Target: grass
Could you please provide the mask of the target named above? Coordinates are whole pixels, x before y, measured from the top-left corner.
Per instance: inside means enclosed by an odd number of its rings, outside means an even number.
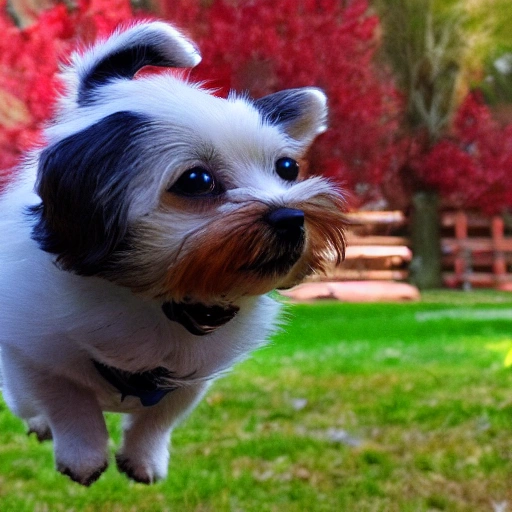
[[[150,487],[130,482],[112,467],[89,490],[78,486],[54,471],[51,446],[26,437],[24,426],[0,403],[0,512],[106,511],[253,512],[354,511],[493,511],[506,504],[512,511],[512,369],[503,365],[507,353],[512,347],[512,295],[489,292],[460,293],[443,291],[425,294],[421,302],[406,304],[355,304],[323,303],[290,307],[290,324],[270,344],[213,386],[207,398],[175,432],[169,479]],[[119,418],[107,416],[114,443],[119,443]]]

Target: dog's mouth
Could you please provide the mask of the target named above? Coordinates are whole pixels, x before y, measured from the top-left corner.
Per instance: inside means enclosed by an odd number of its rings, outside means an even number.
[[[280,257],[268,260],[262,259],[249,265],[246,265],[240,268],[244,272],[249,272],[264,277],[278,276],[285,275],[288,273],[298,260],[300,255],[298,257],[286,255]]]
[[[279,248],[279,254],[275,255],[265,253],[261,253],[256,259],[241,267],[242,272],[248,272],[257,274],[263,277],[286,275],[299,260],[303,252],[305,244],[304,237],[297,244],[282,244]]]
[[[233,305],[229,305],[224,307],[219,305],[209,306],[199,303],[179,303],[172,301],[163,304],[162,309],[167,318],[172,321],[179,323],[184,327],[192,334],[197,336],[201,336],[209,334],[230,321],[237,315],[239,308]]]

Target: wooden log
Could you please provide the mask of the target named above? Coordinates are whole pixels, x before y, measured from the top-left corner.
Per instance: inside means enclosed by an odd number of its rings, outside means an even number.
[[[347,235],[347,245],[350,246],[354,245],[363,246],[410,246],[410,242],[409,238],[405,237],[391,236],[358,236],[353,234],[349,232]]]
[[[346,250],[345,257],[346,260],[355,259],[369,259],[392,258],[397,258],[403,261],[410,261],[412,258],[412,253],[410,249],[403,245],[397,246],[375,245],[349,245]]]
[[[335,281],[358,280],[376,280],[380,281],[384,280],[397,281],[403,281],[407,280],[409,274],[407,270],[368,270],[344,269],[341,267],[337,267],[339,268],[327,270],[324,274],[316,274],[308,278],[308,281],[321,281],[330,280]]]
[[[329,281],[321,283],[304,283],[290,290],[280,291],[282,295],[286,296],[295,301],[308,301],[320,299],[334,299],[346,302],[390,301],[419,300],[420,296],[418,289],[406,283],[365,281],[330,282]]]
[[[393,224],[398,225],[405,224],[406,218],[402,211],[360,211],[356,212],[351,212],[347,214],[347,218],[354,224],[360,225],[365,224],[382,224],[386,225]]]

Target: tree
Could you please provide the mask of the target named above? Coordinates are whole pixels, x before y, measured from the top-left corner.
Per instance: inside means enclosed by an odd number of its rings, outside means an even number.
[[[501,129],[492,123],[488,110],[475,95],[467,96],[470,75],[477,69],[490,37],[489,24],[478,30],[474,21],[478,17],[472,6],[458,0],[437,1],[433,0],[387,0],[378,3],[383,25],[383,51],[392,67],[397,83],[405,98],[405,110],[395,143],[388,149],[388,160],[382,175],[383,190],[389,201],[404,209],[412,208],[412,235],[414,259],[411,267],[413,281],[422,288],[438,287],[441,283],[441,259],[438,208],[441,197],[445,204],[461,207],[478,207],[485,210],[502,209],[510,205],[510,180],[505,176],[511,153],[510,129]],[[491,1],[496,6],[505,4],[499,0]]]

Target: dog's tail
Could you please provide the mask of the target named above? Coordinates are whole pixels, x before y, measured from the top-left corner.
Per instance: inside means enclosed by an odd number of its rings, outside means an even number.
[[[76,89],[76,102],[82,107],[93,101],[94,93],[100,87],[114,80],[123,79],[132,79],[139,69],[149,65],[153,66],[177,68],[187,68],[196,66],[201,60],[200,52],[187,38],[171,25],[163,22],[141,22],[125,30],[119,30],[107,40],[96,44],[84,52],[75,52],[71,58],[71,65],[64,74],[67,83],[72,82]]]

